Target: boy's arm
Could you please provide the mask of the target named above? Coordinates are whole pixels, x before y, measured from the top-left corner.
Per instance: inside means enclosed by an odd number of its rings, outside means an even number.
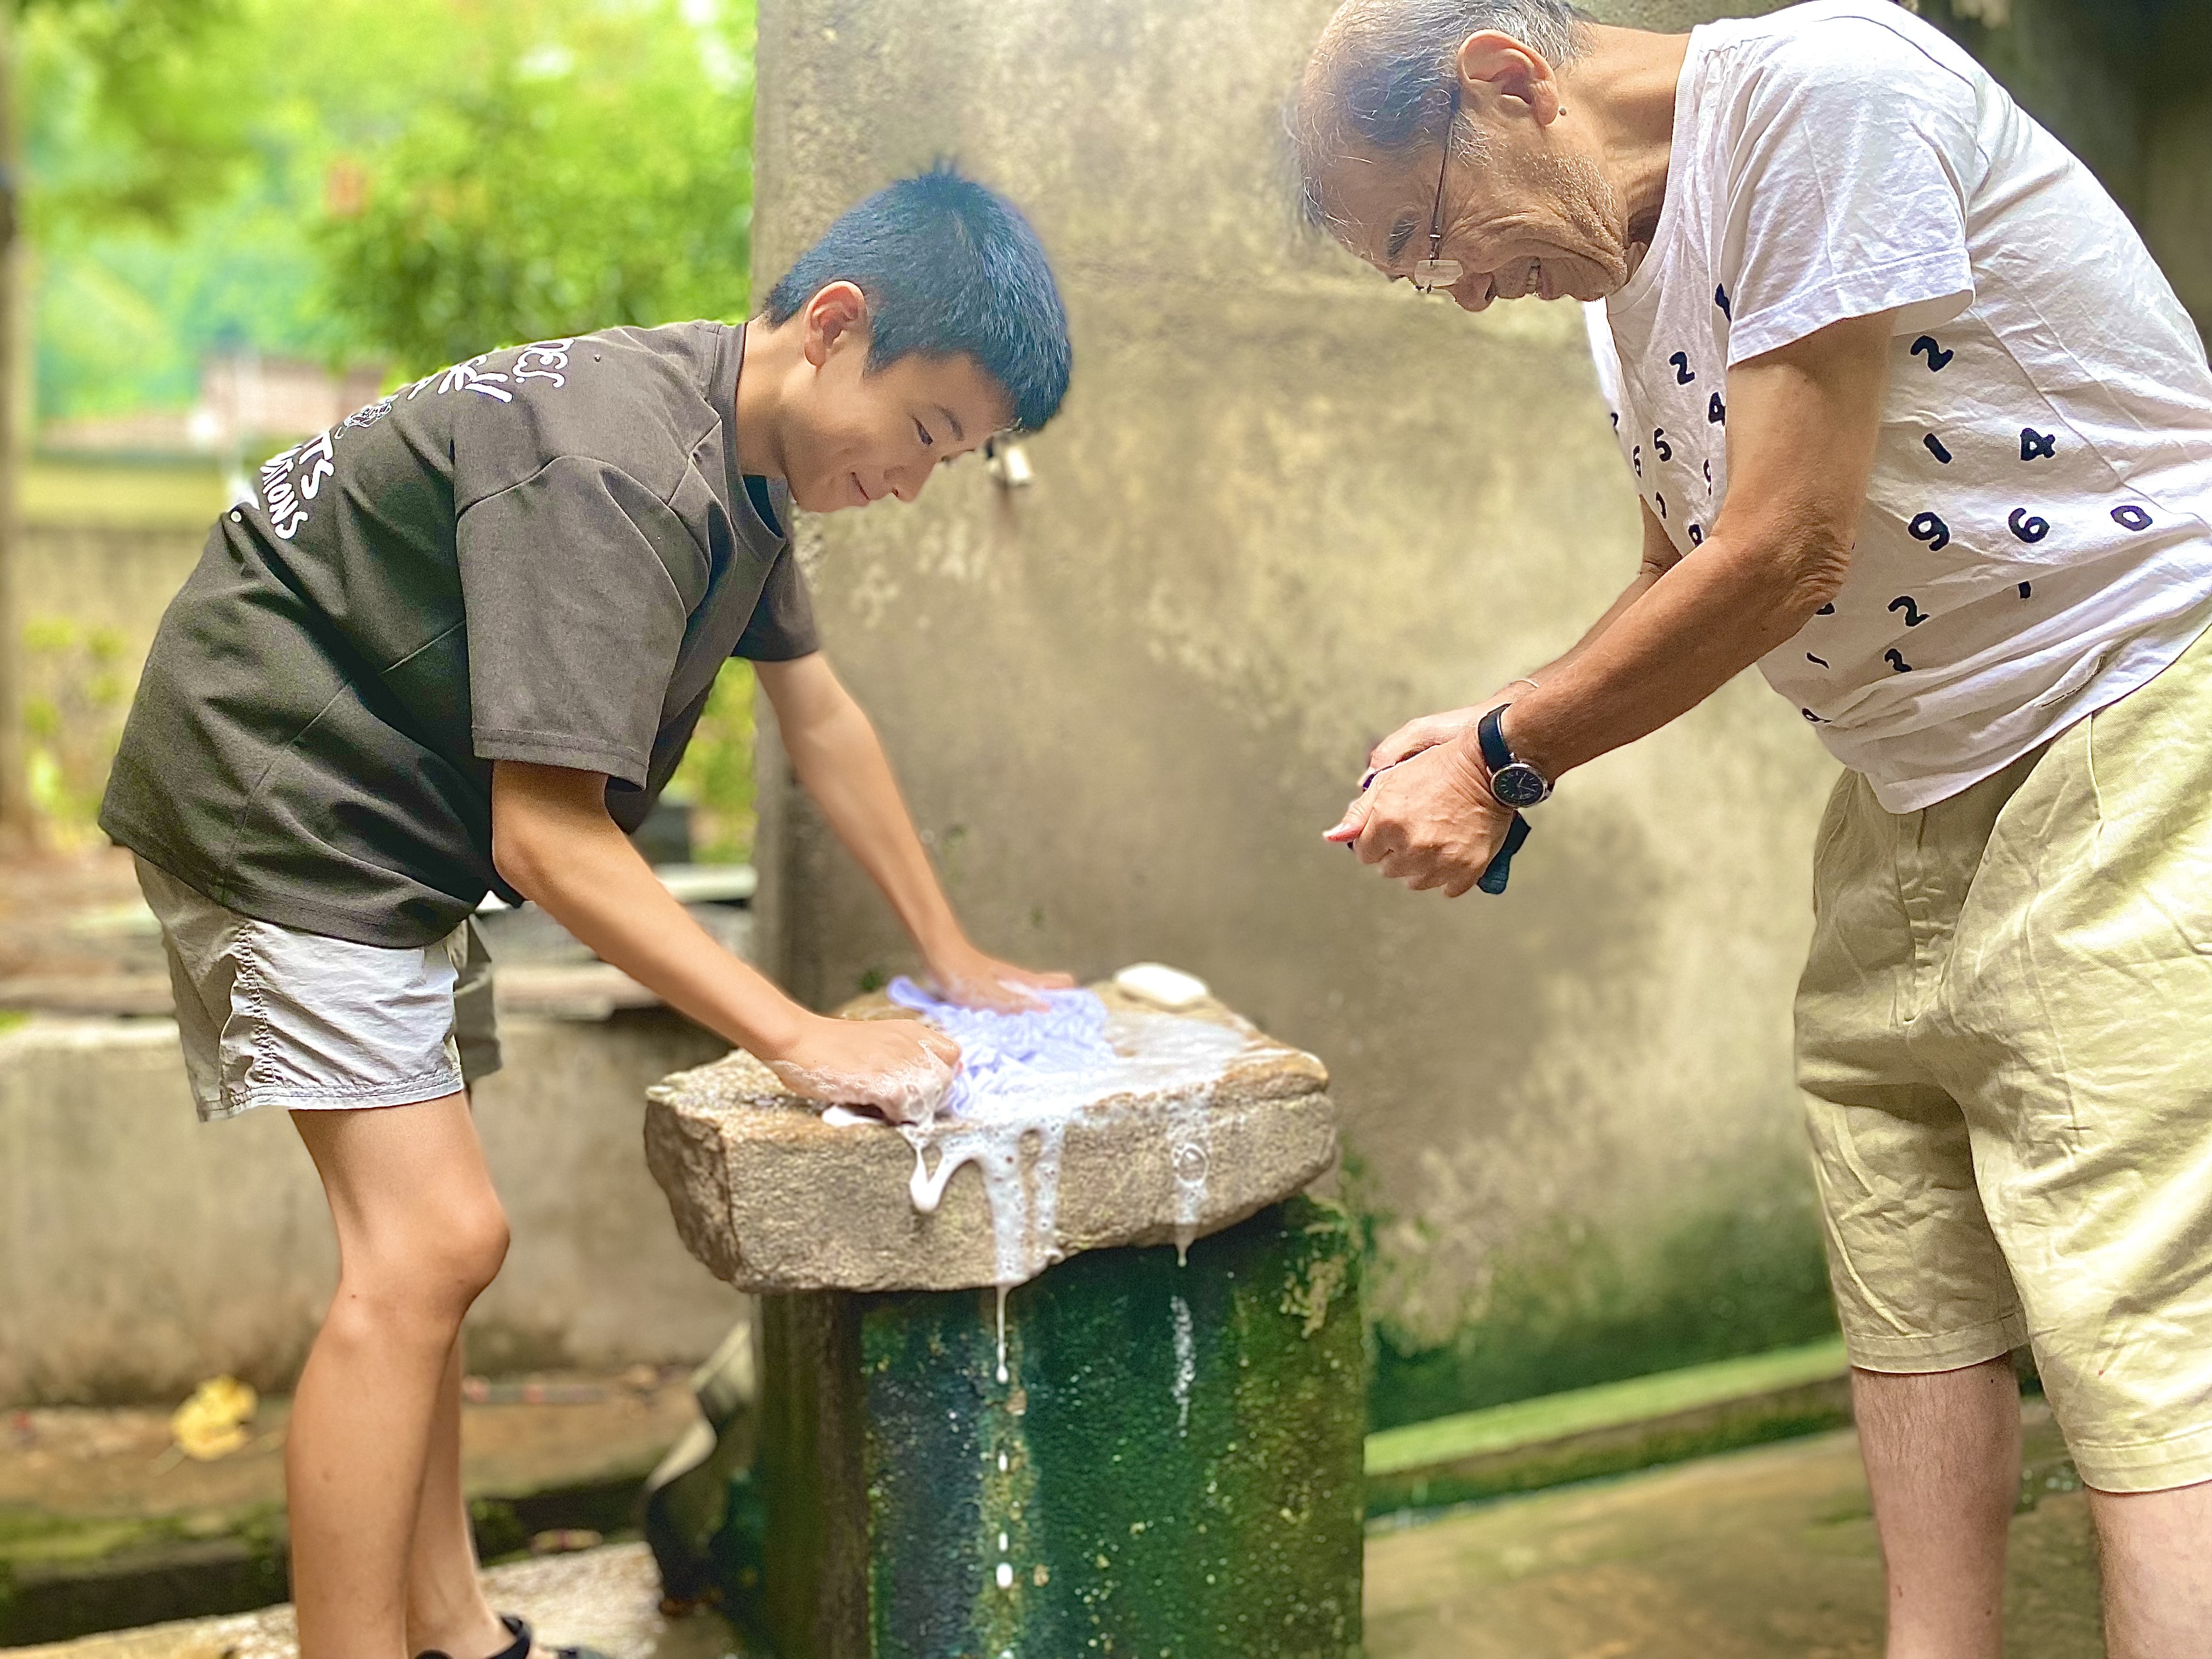
[[[1020,988],[1059,988],[1073,983],[1067,975],[1033,973],[990,957],[968,941],[922,848],[874,727],[818,652],[788,661],[756,663],[756,672],[775,709],[784,746],[797,775],[840,839],[885,896],[921,951],[939,994],[968,1006],[1008,1010],[1035,1005]]]
[[[605,810],[605,776],[599,773],[498,760],[493,776],[493,860],[501,876],[599,957],[659,994],[667,1004],[761,1059],[797,1092],[823,1100],[877,1107],[896,1121],[920,1121],[931,1114],[949,1086],[960,1052],[953,1040],[917,1021],[842,1021],[813,1014],[784,996],[762,975],[721,949],[668,891]]]

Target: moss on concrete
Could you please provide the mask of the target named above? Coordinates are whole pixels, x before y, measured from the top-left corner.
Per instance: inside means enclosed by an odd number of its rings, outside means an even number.
[[[1193,1247],[1187,1267],[1170,1249],[1097,1251],[1062,1264],[1010,1297],[1007,1382],[998,1382],[995,1299],[992,1292],[763,1297],[763,1493],[769,1579],[763,1598],[725,1583],[728,1602],[757,1602],[782,1659],[923,1659],[1138,1653],[1174,1659],[1344,1659],[1358,1644],[1364,1413],[1357,1244],[1342,1212],[1299,1198]]]
[[[1383,1317],[1376,1328],[1370,1426],[1382,1430],[1509,1402],[1814,1341],[1834,1335],[1836,1327],[1810,1183],[1774,1181],[1742,1194],[1717,1194],[1632,1254],[1619,1238],[1592,1226],[1562,1221],[1518,1244],[1495,1263],[1486,1297],[1447,1341],[1424,1343]]]

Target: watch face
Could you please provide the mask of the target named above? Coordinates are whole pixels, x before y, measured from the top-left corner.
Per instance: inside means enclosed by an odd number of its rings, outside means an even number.
[[[1549,793],[1549,785],[1534,769],[1524,763],[1516,762],[1497,770],[1491,778],[1492,793],[1501,803],[1517,809],[1540,804]]]

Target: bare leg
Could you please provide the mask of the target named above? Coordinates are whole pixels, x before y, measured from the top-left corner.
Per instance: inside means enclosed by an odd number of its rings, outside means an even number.
[[[434,1650],[460,1659],[485,1659],[510,1644],[511,1638],[483,1596],[460,1474],[462,1346],[457,1340],[449,1352],[431,1428],[407,1581],[407,1646],[410,1654]]]
[[[1887,1659],[1998,1659],[2002,1651],[2002,1596],[2007,1534],[2021,1480],[2021,1412],[2017,1382],[2008,1358],[2001,1358],[1961,1370],[1917,1376],[1852,1371],[1854,1409],[1884,1559],[1887,1609]]]
[[[2090,1507],[2097,1528],[2105,1595],[2107,1646],[2110,1659],[2204,1659],[2212,1654],[2212,1483],[2154,1492],[2118,1494],[2090,1490]]]
[[[407,1579],[441,1395],[465,1310],[497,1273],[507,1243],[506,1220],[488,1176],[464,1095],[372,1110],[295,1112],[293,1120],[322,1177],[339,1237],[340,1283],[300,1382],[287,1438],[286,1470],[293,1574],[302,1659],[407,1659]]]

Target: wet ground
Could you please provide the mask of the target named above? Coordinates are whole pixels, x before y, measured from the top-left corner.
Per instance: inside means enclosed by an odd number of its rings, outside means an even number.
[[[1374,1528],[1367,1553],[1367,1659],[1877,1659],[1882,1596],[1878,1555],[1853,1438],[1846,1431]],[[650,1559],[640,1544],[619,1545],[490,1570],[495,1605],[526,1614],[555,1641],[594,1644],[618,1659],[723,1659],[735,1650],[728,1628],[710,1613],[665,1619]],[[2007,1613],[2011,1659],[2093,1659],[2102,1653],[2087,1509],[2045,1411],[2031,1405],[2023,1510],[2015,1519]],[[289,1609],[280,1609],[15,1651],[19,1659],[279,1659],[291,1651]]]

